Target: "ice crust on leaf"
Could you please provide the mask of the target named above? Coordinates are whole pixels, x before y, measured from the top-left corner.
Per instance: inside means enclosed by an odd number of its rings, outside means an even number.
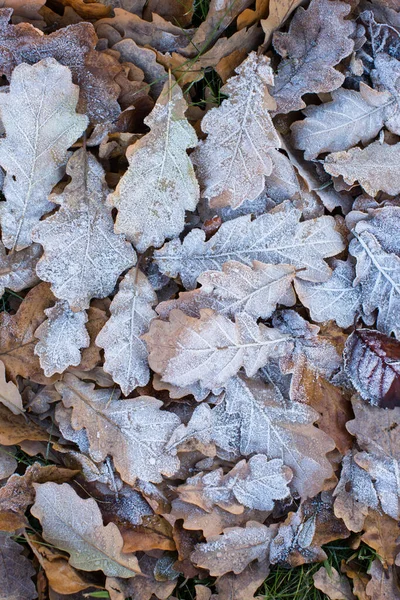
[[[79,88],[72,83],[70,70],[50,57],[34,65],[22,64],[15,68],[11,78],[9,94],[0,94],[0,105],[2,118],[7,136],[0,141],[0,165],[6,172],[3,192],[7,201],[0,204],[0,218],[3,242],[6,247],[15,250],[26,248],[32,244],[32,230],[44,214],[52,210],[54,206],[48,197],[53,187],[65,174],[65,165],[70,154],[66,151],[83,133],[88,123],[87,117],[76,113]],[[25,92],[29,88],[29,95]]]
[[[128,272],[119,286],[119,290],[112,302],[110,308],[111,316],[96,338],[96,345],[104,349],[105,355],[104,370],[112,375],[114,381],[121,386],[122,392],[126,396],[137,387],[147,385],[150,376],[147,358],[147,350],[145,342],[141,339],[141,335],[147,332],[151,320],[157,316],[152,307],[157,301],[157,297],[146,276],[138,268],[133,268]]]
[[[160,410],[162,402],[147,395],[132,399],[120,400],[118,391],[107,388],[95,391],[94,384],[85,383],[71,374],[66,374],[62,382],[56,383],[56,388],[62,396],[63,403],[66,408],[72,408],[71,425],[77,431],[85,429],[89,442],[89,456],[97,463],[101,462],[109,455],[113,457],[115,467],[123,480],[130,485],[134,484],[138,478],[144,481],[162,482],[162,475],[173,476],[179,467],[179,459],[166,450],[166,445],[174,430],[180,424],[180,420],[174,413]]]
[[[89,347],[90,342],[90,338],[85,326],[87,322],[88,318],[86,311],[73,312],[66,301],[58,301],[53,307],[45,310],[45,313],[48,318],[38,328],[35,333],[35,337],[39,338],[39,342],[35,345],[35,354],[39,356],[41,366],[46,376],[49,377],[56,373],[62,373],[70,366],[78,366],[81,360],[81,356],[80,349]]]
[[[324,216],[299,223],[301,211],[295,208],[289,201],[279,206],[279,210],[264,214],[252,221],[249,214],[223,223],[215,235],[207,241],[203,230],[193,229],[182,242],[178,239],[172,240],[155,252],[155,260],[162,272],[172,277],[180,276],[185,287],[189,289],[195,288],[198,275],[207,270],[220,270],[226,261],[235,260],[251,266],[253,260],[274,264],[292,264],[298,271],[297,276],[302,279],[319,282],[328,280],[332,271],[323,259],[340,253],[344,248],[342,237],[335,227],[335,219],[330,216]]]
[[[120,274],[136,262],[136,254],[131,246],[122,235],[116,235],[110,209],[104,203],[108,191],[103,169],[93,156],[82,149],[72,155],[67,167],[67,172],[72,179],[62,194],[51,196],[54,201],[61,205],[58,211],[37,226],[33,238],[44,247],[44,254],[37,266],[37,273],[40,278],[52,284],[52,290],[57,298],[68,301],[72,310],[79,311],[88,308],[92,297],[104,298],[112,292]],[[59,240],[63,240],[61,248]]]
[[[280,147],[280,141],[269,113],[276,105],[270,94],[268,86],[273,85],[273,74],[268,57],[252,52],[236,70],[237,75],[229,79],[222,91],[229,96],[220,106],[209,111],[201,121],[202,130],[209,135],[205,141],[201,141],[193,156],[204,197],[208,198],[212,207],[230,206],[236,208],[246,201],[254,201],[264,188],[265,177],[271,174],[273,166],[268,150]]]
[[[129,167],[121,179],[114,193],[109,196],[108,202],[118,210],[114,231],[125,234],[141,253],[151,246],[160,247],[167,238],[176,237],[184,228],[186,210],[193,211],[199,199],[199,188],[187,150],[196,146],[198,141],[195,131],[185,117],[186,104],[180,87],[176,82],[168,81],[165,85],[152,112],[143,122],[152,130],[128,148],[126,155],[129,162]]]

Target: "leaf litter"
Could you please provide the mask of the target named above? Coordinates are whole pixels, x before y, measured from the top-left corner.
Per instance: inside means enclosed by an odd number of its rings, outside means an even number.
[[[389,600],[400,598],[398,528],[400,517],[399,464],[400,384],[400,202],[399,147],[400,7],[392,0],[229,1],[196,2],[41,0],[5,0],[0,9],[1,134],[0,281],[0,597],[6,600],[58,600],[108,596],[111,600],[184,598],[183,585],[196,600],[249,600],[269,592],[268,572],[316,563],[310,584],[332,599]],[[348,560],[330,564],[329,543],[341,540],[348,549]],[[366,546],[371,549],[368,569],[357,561]]]

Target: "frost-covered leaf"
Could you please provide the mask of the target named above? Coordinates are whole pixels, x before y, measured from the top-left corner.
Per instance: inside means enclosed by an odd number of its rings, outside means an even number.
[[[332,101],[318,106],[309,106],[302,111],[306,116],[305,120],[294,123],[291,128],[295,147],[304,150],[304,155],[307,160],[314,159],[321,153],[347,150],[361,141],[364,145],[375,137],[382,128],[386,120],[390,118],[398,108],[395,98],[387,92],[376,91],[365,84],[360,83],[360,92],[343,88],[338,89],[332,92]]]
[[[14,446],[6,446],[0,445],[0,481],[8,478],[14,473],[18,466],[18,463],[14,456],[18,449]]]
[[[224,400],[211,410],[210,435],[217,446],[229,455],[240,456],[248,456],[254,453],[265,454],[268,459],[280,458],[284,464],[293,470],[292,486],[303,497],[314,496],[322,489],[324,480],[332,475],[332,468],[325,455],[335,447],[331,438],[312,424],[318,419],[318,413],[305,404],[283,400],[281,395],[272,387],[253,380],[236,377],[227,383]]]
[[[325,170],[330,174],[336,177],[341,176],[347,184],[352,185],[357,181],[369,195],[375,196],[381,191],[393,196],[400,193],[400,173],[398,167],[400,156],[400,143],[392,145],[376,141],[361,150],[358,146],[347,151],[333,153],[327,156],[324,163]]]
[[[246,568],[248,564],[254,560],[262,561],[268,558],[271,541],[276,529],[272,526],[268,527],[254,521],[248,521],[245,528],[235,527],[225,529],[223,534],[210,539],[207,543],[197,545],[196,549],[191,556],[193,563],[200,567],[208,569],[211,576],[220,576],[232,570],[235,574],[241,573]]]
[[[9,94],[0,94],[0,103],[2,118],[6,132],[6,138],[0,141],[0,165],[7,172],[3,189],[7,201],[0,206],[0,216],[3,242],[6,247],[19,250],[32,244],[31,232],[42,216],[51,210],[53,205],[47,198],[53,187],[63,177],[68,154],[67,150],[85,130],[88,122],[86,117],[75,113],[78,97],[78,87],[72,83],[69,69],[59,64],[53,59],[46,59],[32,66],[22,64],[16,67],[11,78]]]
[[[69,562],[73,567],[85,571],[93,571],[102,570],[106,575],[126,578],[131,577],[140,572],[136,556],[122,553],[123,539],[115,523],[110,523],[105,527],[103,523],[101,513],[96,501],[91,497],[83,501],[69,484],[58,485],[50,482],[42,484],[35,484],[36,498],[35,503],[31,509],[31,513],[40,520],[43,528],[43,536],[50,544],[70,554]]]
[[[289,336],[262,324],[258,325],[254,319],[245,313],[237,314],[235,323],[210,309],[201,309],[199,319],[193,318],[178,310],[171,311],[168,322],[157,320],[152,321],[149,332],[143,336],[148,346],[150,367],[162,376],[162,380],[183,387],[199,382],[202,387],[216,390],[225,384],[243,366],[249,376],[253,376],[259,368],[265,365],[271,358],[290,352],[292,344]]]
[[[333,272],[329,280],[321,283],[316,283],[298,279],[295,282],[295,289],[303,305],[307,307],[310,311],[310,315],[313,321],[322,322],[333,320],[342,328],[347,328],[353,325],[356,317],[361,312],[361,289],[360,285],[352,285],[355,278],[355,272],[354,265],[351,260],[344,261],[333,259],[331,264]]]
[[[9,252],[7,256],[3,243],[0,240],[0,297],[4,294],[5,288],[11,289],[12,291],[17,292],[35,286],[39,281],[35,269],[42,252],[40,245],[34,244],[23,250],[16,252]]]
[[[204,230],[193,229],[182,242],[178,239],[172,240],[155,252],[155,260],[162,272],[172,277],[180,276],[185,288],[195,288],[197,278],[203,271],[220,269],[227,260],[235,260],[251,266],[253,260],[275,264],[290,264],[299,270],[296,276],[311,281],[326,281],[329,277],[331,270],[323,259],[338,254],[344,247],[341,235],[335,228],[335,222],[332,216],[324,216],[300,223],[301,212],[290,203],[281,204],[278,210],[261,216],[252,221],[249,214],[223,223],[216,234],[206,241]]]
[[[374,405],[389,408],[400,405],[400,342],[373,330],[361,329],[353,332],[347,339],[344,352],[344,364],[346,372],[355,388],[360,394],[362,398]]]
[[[201,185],[204,189],[203,194],[213,207],[230,206],[237,209],[245,200],[252,201],[264,190],[265,176],[271,174],[273,166],[268,150],[280,147],[280,141],[268,111],[275,108],[275,103],[270,95],[268,86],[273,85],[273,74],[268,57],[252,52],[236,71],[238,75],[228,80],[222,91],[229,96],[220,106],[212,109],[204,117],[201,122],[202,130],[209,135],[205,141],[201,141],[193,155],[193,159]]]
[[[400,407],[389,410],[385,410],[371,405],[355,397],[352,402],[355,418],[347,423],[346,427],[351,434],[357,437],[358,444],[364,452],[357,453],[354,458],[357,464],[368,472],[371,477],[383,511],[388,515],[397,520],[400,518],[400,497],[398,481],[398,475],[400,468],[400,427]]]
[[[135,268],[129,271],[119,286],[119,290],[112,302],[110,308],[111,316],[96,338],[96,345],[104,349],[105,355],[104,370],[112,375],[114,381],[120,385],[123,393],[126,397],[135,387],[147,385],[149,378],[149,372],[146,346],[141,337],[148,329],[151,320],[157,316],[152,307],[157,301],[157,297],[146,276],[139,270]]]
[[[21,23],[17,25],[8,25],[10,12],[6,10],[0,10],[0,45],[8,50],[1,58],[0,65],[0,72],[9,78],[14,68],[21,63],[34,64],[43,59],[52,58],[56,60],[61,64],[71,69],[73,82],[79,85],[79,97],[78,108],[79,112],[87,113],[92,123],[104,123],[115,120],[121,112],[117,99],[121,89],[114,79],[124,71],[114,56],[103,52],[98,52],[95,48],[98,40],[92,24],[86,22],[73,24],[46,35],[28,23]]]
[[[270,560],[272,564],[281,563],[297,566],[306,562],[323,561],[326,557],[326,553],[312,542],[316,532],[316,521],[315,514],[308,516],[304,514],[302,505],[295,513],[290,512],[285,521],[279,525],[278,531],[271,543],[270,550]]]
[[[67,166],[67,172],[72,179],[62,194],[51,196],[54,201],[62,206],[54,215],[39,223],[34,232],[34,240],[42,244],[44,253],[37,266],[37,272],[40,278],[51,283],[53,291],[57,298],[68,301],[72,310],[77,311],[88,308],[92,297],[103,298],[111,293],[121,272],[134,264],[136,260],[135,252],[129,243],[125,241],[123,236],[114,233],[111,209],[106,207],[104,203],[108,190],[105,181],[103,169],[93,156],[80,149],[71,158]]]
[[[73,409],[71,423],[76,432],[85,428],[90,445],[89,454],[96,463],[102,462],[109,455],[113,457],[115,466],[122,479],[131,485],[135,483],[136,477],[146,481],[161,482],[162,475],[171,476],[179,469],[179,460],[166,450],[166,444],[175,428],[180,424],[180,420],[174,413],[160,410],[163,402],[147,396],[126,400],[120,400],[118,390],[111,389],[94,390],[94,385],[83,382],[71,374],[66,374],[62,382],[56,384],[57,390],[61,393],[64,406]]]
[[[355,24],[350,20],[344,19],[350,11],[350,6],[344,2],[325,0],[313,0],[306,11],[303,7],[298,8],[292,20],[288,33],[279,32],[274,34],[273,41],[274,48],[283,58],[278,68],[272,93],[277,105],[276,113],[286,113],[306,107],[301,97],[308,93],[328,92],[340,87],[344,80],[344,76],[333,67],[352,52],[354,43],[351,37],[355,29]]]
[[[6,378],[5,367],[4,362],[0,360],[0,402],[5,406],[14,414],[21,414],[24,410],[21,395],[19,391],[17,386],[11,381],[7,382]]]
[[[330,567],[330,571],[329,573],[325,567],[321,567],[313,576],[314,586],[328,596],[332,600],[355,600],[355,597],[352,592],[348,578],[340,574],[334,567]]]
[[[360,284],[363,312],[370,318],[374,319],[376,308],[378,312],[376,319],[377,329],[388,335],[394,333],[396,337],[400,337],[400,327],[398,317],[400,306],[400,257],[392,252],[387,252],[372,233],[364,229],[361,222],[355,226],[354,234],[356,238],[351,241],[349,251],[357,260],[355,285]]]
[[[369,508],[377,509],[379,504],[377,495],[369,474],[354,461],[355,450],[350,450],[342,460],[342,468],[339,482],[334,491],[335,500],[334,505],[334,509],[335,515],[343,520],[350,531],[357,532],[362,530]]]
[[[232,317],[239,312],[245,312],[255,318],[269,319],[276,307],[277,303],[291,305],[295,303],[291,284],[295,276],[296,272],[293,266],[284,264],[276,265],[268,265],[254,260],[251,267],[235,261],[228,261],[222,265],[222,271],[207,271],[201,274],[197,280],[201,285],[200,289],[180,293],[179,298],[160,303],[157,308],[158,314],[165,320],[172,309],[179,309],[190,316],[199,317],[201,308],[210,308],[220,313]]]
[[[78,366],[81,360],[81,356],[80,349],[89,347],[90,341],[89,335],[85,327],[88,317],[85,311],[73,312],[66,301],[59,301],[51,308],[45,309],[45,313],[48,318],[38,328],[35,333],[35,337],[40,340],[35,347],[35,354],[39,355],[40,364],[47,378],[56,373],[61,373],[66,370],[69,366]]]
[[[236,464],[234,468],[225,475],[222,469],[218,469],[205,474],[201,473],[193,477],[187,479],[186,483],[177,488],[178,496],[185,502],[197,505],[208,512],[212,511],[214,505],[233,513],[241,513],[244,506],[263,511],[272,511],[275,500],[281,500],[289,496],[288,484],[293,476],[290,469],[284,466],[282,460],[278,459],[269,460],[262,454],[253,456],[247,463],[244,459]]]
[[[151,246],[160,247],[167,238],[176,237],[183,230],[185,221],[185,210],[193,211],[199,199],[199,188],[191,161],[186,150],[197,145],[196,133],[185,117],[186,104],[180,87],[175,81],[166,83],[151,114],[143,121],[152,130],[128,148],[126,156],[129,162],[129,167],[119,183],[114,193],[109,196],[108,202],[118,210],[114,231],[125,234],[141,253]]]
[[[0,598],[6,600],[32,600],[37,598],[37,594],[36,587],[31,579],[36,573],[30,560],[22,555],[23,550],[23,546],[15,542],[8,533],[0,532]]]

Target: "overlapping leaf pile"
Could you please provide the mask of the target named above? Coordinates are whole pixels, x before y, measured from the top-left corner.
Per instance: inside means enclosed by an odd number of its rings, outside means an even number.
[[[339,570],[322,567],[314,575],[315,586],[331,599],[398,600],[400,497],[400,7],[395,0],[299,0],[213,1],[201,19],[204,3],[130,0],[85,3],[81,0],[4,0],[0,12],[1,131],[0,158],[2,181],[0,263],[0,503],[0,598],[6,600],[73,600],[106,590],[112,600],[172,598],[180,576],[196,582],[196,600],[251,600],[274,565],[290,567],[326,560],[325,543],[342,539],[355,550],[362,541],[377,554],[367,573],[350,560]],[[218,80],[225,85],[214,99]]]

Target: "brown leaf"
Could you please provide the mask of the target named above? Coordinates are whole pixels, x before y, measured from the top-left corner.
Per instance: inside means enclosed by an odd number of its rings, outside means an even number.
[[[97,39],[93,26],[89,23],[77,23],[48,35],[44,35],[30,24],[22,23],[14,26],[7,23],[11,13],[9,9],[2,9],[0,13],[0,41],[2,46],[8,48],[8,53],[3,58],[0,70],[9,78],[15,66],[22,62],[34,64],[44,58],[53,57],[61,64],[71,68],[73,82],[79,85],[80,91],[78,110],[87,113],[92,123],[97,123],[111,121],[118,117],[120,110],[117,100],[121,88],[114,81],[116,76],[122,71],[122,67],[113,56],[95,50]]]
[[[353,585],[353,591],[356,596],[359,600],[370,600],[366,593],[366,587],[370,579],[366,574],[361,571],[359,565],[354,561],[346,562],[343,560],[341,564],[341,571],[347,575],[352,581]]]
[[[286,113],[306,107],[301,97],[307,93],[329,92],[341,86],[345,77],[333,67],[352,52],[354,43],[350,36],[354,33],[355,25],[352,21],[344,19],[350,11],[350,6],[344,2],[327,0],[313,0],[306,11],[303,7],[298,8],[292,20],[288,33],[279,32],[274,34],[273,43],[275,50],[283,57],[275,77],[275,86],[272,92],[277,104],[276,113]]]
[[[36,573],[31,563],[26,557],[21,554],[23,547],[12,540],[10,536],[6,533],[0,532],[0,591],[1,597],[5,600],[32,600],[37,597],[35,586],[31,578]]]
[[[90,371],[96,367],[100,362],[101,350],[95,343],[98,334],[107,321],[107,316],[105,310],[92,305],[88,310],[88,322],[86,323],[86,327],[90,340],[90,346],[81,350],[81,361],[79,365],[70,369],[72,372],[81,371]]]
[[[65,7],[67,6],[72,7],[75,12],[81,17],[86,20],[95,20],[106,17],[110,14],[111,10],[110,6],[97,2],[90,0],[90,2],[84,2],[84,0],[57,0],[55,1]]]
[[[339,574],[337,570],[332,566],[329,573],[325,567],[321,567],[313,576],[314,586],[328,596],[332,600],[354,600],[355,598],[351,590],[349,580],[345,577]]]
[[[147,555],[143,555],[138,558],[139,565],[143,575],[138,575],[133,578],[126,580],[114,578],[107,578],[106,583],[106,588],[110,595],[111,600],[124,600],[128,597],[136,598],[139,600],[150,600],[154,598],[153,594],[158,598],[164,600],[169,598],[176,586],[176,581],[162,581],[156,580],[154,575],[157,559]]]
[[[21,414],[15,415],[0,403],[0,443],[7,446],[10,445],[17,444],[24,440],[41,441],[49,441],[49,434],[43,429],[30,420],[29,418]]]
[[[164,519],[157,514],[152,516],[144,516],[141,525],[126,527],[119,527],[124,541],[123,550],[124,553],[143,551],[145,552],[157,549],[161,550],[172,551],[176,549],[172,534],[172,526]]]
[[[263,582],[266,578],[269,572],[269,568],[268,561],[256,562],[251,563],[246,569],[236,576],[232,573],[228,573],[218,578],[216,582],[216,586],[218,593],[217,600],[253,600],[254,595]]]
[[[256,0],[255,9],[246,9],[238,16],[237,21],[237,27],[239,30],[248,27],[252,25],[261,19],[265,19],[269,13],[270,15],[273,8],[273,0]],[[265,20],[261,24],[265,23]]]
[[[400,590],[399,588],[397,574],[394,567],[388,567],[386,571],[377,557],[372,564],[368,572],[372,576],[371,580],[366,587],[366,592],[368,596],[374,600],[400,600]]]
[[[35,493],[34,492],[33,483],[43,483],[49,481],[61,483],[69,480],[79,472],[61,468],[54,465],[46,466],[42,466],[38,463],[35,463],[28,467],[24,475],[12,475],[7,482],[0,490],[0,530],[9,531],[13,531],[26,526],[28,522],[24,514],[28,506],[34,502]]]
[[[185,27],[191,23],[194,7],[194,0],[181,0],[178,2],[175,0],[148,0],[145,4],[143,15],[144,20],[150,21],[153,13],[156,13],[165,19],[175,24],[179,24],[181,27]]]
[[[364,524],[364,531],[361,540],[376,551],[385,569],[389,565],[393,565],[397,554],[399,550],[399,543],[398,539],[400,532],[399,523],[390,517],[375,510],[370,510]]]
[[[257,11],[257,2],[256,5],[256,11],[263,19],[261,22],[262,27],[265,34],[265,39],[263,47],[268,47],[272,34],[286,21],[291,14],[302,2],[302,0],[269,0],[268,4],[265,0],[260,0],[259,2],[260,6]],[[263,14],[266,4],[268,8],[268,16]]]
[[[16,383],[17,374],[39,383],[48,383],[52,381],[45,377],[41,369],[38,356],[33,353],[37,341],[34,334],[39,325],[46,319],[44,309],[49,308],[54,302],[54,297],[50,290],[50,286],[45,283],[41,283],[27,293],[15,316],[5,312],[0,312],[0,358],[5,365],[7,377]]]
[[[16,385],[12,382],[7,382],[5,375],[5,367],[4,363],[0,359],[0,402],[14,414],[17,415],[23,413],[24,409],[22,403],[22,399],[18,389]]]

